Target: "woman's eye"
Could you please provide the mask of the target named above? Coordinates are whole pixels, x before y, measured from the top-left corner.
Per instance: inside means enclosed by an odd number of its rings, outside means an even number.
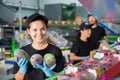
[[[38,31],[36,29],[32,31]]]
[[[47,30],[44,28],[40,29],[43,30]]]

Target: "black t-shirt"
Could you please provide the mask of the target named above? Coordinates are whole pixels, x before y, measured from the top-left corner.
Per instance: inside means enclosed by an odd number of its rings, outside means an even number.
[[[57,72],[58,72],[62,70],[63,70],[64,66],[64,63],[62,54],[61,50],[57,47],[51,44],[48,44],[48,45],[45,49],[41,50],[37,50],[32,47],[30,43],[29,45],[27,45],[21,48],[22,49],[26,51],[30,56],[30,57],[34,54],[41,54],[39,55],[43,56],[47,53],[50,53],[54,55],[56,59],[56,66],[54,70],[52,71]],[[25,76],[25,80],[44,80],[46,78],[45,75],[42,70],[33,68],[31,64],[29,62],[28,67],[28,69],[26,75]],[[14,66],[13,71],[14,74],[18,72],[19,68],[17,64],[15,62]]]
[[[102,27],[98,26],[96,28],[92,28],[91,31],[91,37],[89,38],[94,46],[95,44],[96,46],[96,50],[99,46],[100,42],[98,41],[102,40],[103,37],[106,36],[106,32],[105,31]]]
[[[73,54],[74,52],[76,56],[80,56],[81,57],[90,55],[90,51],[94,49],[95,47],[94,45],[93,47],[91,43],[89,39],[87,42],[85,42],[79,39],[76,39],[73,43],[72,48],[71,46],[71,51]],[[73,61],[73,64],[80,62],[78,61]]]

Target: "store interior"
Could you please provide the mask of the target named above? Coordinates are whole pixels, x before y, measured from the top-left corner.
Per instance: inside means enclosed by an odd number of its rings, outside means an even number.
[[[87,18],[88,14],[91,14],[95,16],[99,23],[105,30],[106,31],[109,42],[113,42],[114,43],[120,35],[120,1],[118,0],[58,0],[60,1],[56,0],[0,0],[0,80],[13,80],[14,75],[11,73],[14,62],[14,51],[19,48],[26,45],[31,43],[31,41],[27,32],[26,33],[26,29],[27,23],[26,18],[32,14],[36,12],[37,12],[44,15],[49,19],[49,23],[48,24],[49,28],[48,35],[53,44],[54,44],[59,47],[62,51],[63,55],[65,58],[66,63],[69,63],[69,58],[70,50],[72,43],[75,39],[79,26],[83,21],[87,21]],[[52,79],[45,79],[48,80],[54,80]]]

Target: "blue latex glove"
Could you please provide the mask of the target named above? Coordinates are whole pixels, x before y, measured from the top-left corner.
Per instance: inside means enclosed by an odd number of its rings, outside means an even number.
[[[43,64],[36,64],[38,65],[33,65],[33,67],[39,69],[39,68],[42,69],[44,68]]]
[[[26,58],[22,58],[18,61],[17,57],[15,60],[15,62],[18,64],[19,68],[20,66],[19,71],[24,74],[27,72],[28,65],[28,62]]]
[[[54,66],[48,67],[45,62],[46,61],[43,61],[43,65],[39,64],[38,64],[35,66],[32,67],[37,68],[43,69],[42,70],[45,74],[47,77],[51,76],[55,73],[52,71],[56,66],[56,64],[52,65]]]
[[[91,57],[89,56],[84,56],[86,57],[81,57],[82,59],[83,60]]]

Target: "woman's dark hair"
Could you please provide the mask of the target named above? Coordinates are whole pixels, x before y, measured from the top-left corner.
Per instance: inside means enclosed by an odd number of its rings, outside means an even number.
[[[44,22],[47,28],[48,28],[48,18],[45,16],[38,13],[36,13],[32,14],[32,15],[28,17],[27,22],[27,26],[28,24],[27,28],[29,28],[29,24],[33,22],[34,21],[40,20]]]

